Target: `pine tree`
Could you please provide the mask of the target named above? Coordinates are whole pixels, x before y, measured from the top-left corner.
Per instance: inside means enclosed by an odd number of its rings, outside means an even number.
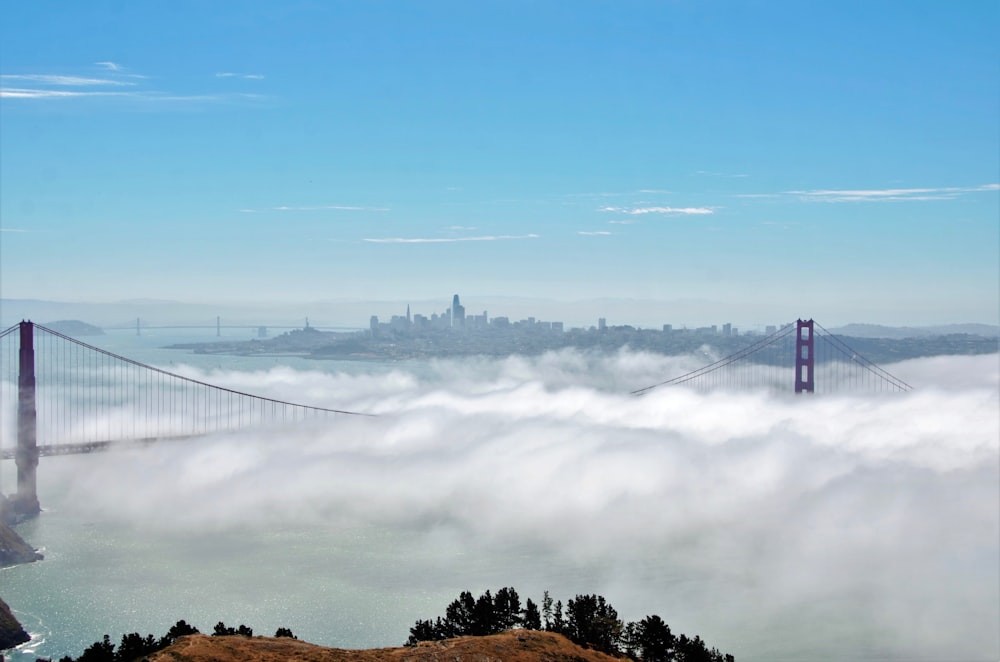
[[[525,602],[525,607],[522,613],[522,624],[525,629],[532,630],[541,630],[542,626],[541,615],[537,605],[529,598]]]

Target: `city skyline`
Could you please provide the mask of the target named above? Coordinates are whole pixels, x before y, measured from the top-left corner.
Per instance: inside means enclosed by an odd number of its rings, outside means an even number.
[[[6,7],[0,41],[0,298],[107,302],[144,298],[207,303],[428,300],[459,288],[471,298],[525,297],[568,303],[586,300],[649,301],[690,306],[681,316],[703,321],[706,310],[729,311],[740,326],[806,315],[829,321],[916,325],[961,322],[996,323],[1000,315],[1000,96],[1000,8],[992,2],[807,5],[786,2],[713,4],[687,2],[611,5],[585,2],[511,3],[402,2],[380,5],[335,2],[313,6],[264,3],[32,3]]]

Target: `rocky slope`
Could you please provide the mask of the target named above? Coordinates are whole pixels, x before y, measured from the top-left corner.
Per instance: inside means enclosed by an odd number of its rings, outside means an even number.
[[[282,660],[293,660],[303,662],[369,662],[384,661],[415,662],[459,661],[504,662],[611,662],[619,659],[598,652],[581,648],[560,635],[536,631],[514,630],[497,635],[482,637],[465,637],[436,642],[422,642],[412,647],[359,650],[347,650],[323,647],[293,639],[259,637],[194,635],[183,637],[169,647],[150,656],[150,662],[260,662]]]
[[[42,555],[38,553],[19,536],[15,531],[5,524],[0,521],[0,567],[22,563],[29,563],[41,559]]]
[[[29,640],[29,636],[14,617],[8,605],[0,598],[0,651],[16,646]]]

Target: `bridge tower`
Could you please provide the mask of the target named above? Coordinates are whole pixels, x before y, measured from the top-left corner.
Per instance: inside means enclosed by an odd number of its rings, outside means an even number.
[[[812,319],[805,321],[797,319],[796,341],[795,388],[795,393],[814,393],[814,323]]]
[[[20,336],[18,394],[18,417],[17,446],[15,457],[17,472],[17,492],[13,500],[13,507],[16,514],[30,516],[38,514],[41,510],[37,495],[36,476],[39,455],[36,441],[37,419],[35,396],[36,388],[34,345],[34,324],[30,321],[22,321],[19,326]]]

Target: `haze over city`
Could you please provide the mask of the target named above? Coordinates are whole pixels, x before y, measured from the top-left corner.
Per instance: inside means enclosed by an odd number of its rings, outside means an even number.
[[[206,630],[219,620],[256,626],[259,635],[287,625],[306,641],[349,649],[400,645],[414,620],[430,618],[461,591],[516,586],[524,596],[602,594],[629,620],[653,614],[743,661],[999,659],[1000,653],[1000,367],[996,346],[1000,304],[1000,5],[993,1],[775,2],[416,1],[37,1],[0,9],[0,333],[0,437],[0,450],[13,457],[20,443],[20,320],[56,324],[56,333],[35,326],[39,426],[67,434],[38,444],[69,445],[93,430],[159,430],[161,397],[135,395],[152,382],[173,390],[199,387],[228,424],[232,399],[325,411],[333,418],[235,429],[199,428],[171,408],[165,424],[208,430],[183,440],[41,459],[37,476],[40,513],[13,526],[46,559],[0,569],[0,595],[33,639],[3,654],[18,662],[77,654],[104,634],[162,632],[182,617]],[[792,365],[769,359],[769,389],[728,382],[659,387],[785,328]],[[853,323],[898,327],[818,360],[817,389],[801,391],[801,319],[815,318],[817,334]],[[828,388],[849,369],[869,370],[869,350],[894,382],[892,392]],[[1,460],[0,494],[20,489],[20,464]],[[69,390],[107,380],[105,391]]]

